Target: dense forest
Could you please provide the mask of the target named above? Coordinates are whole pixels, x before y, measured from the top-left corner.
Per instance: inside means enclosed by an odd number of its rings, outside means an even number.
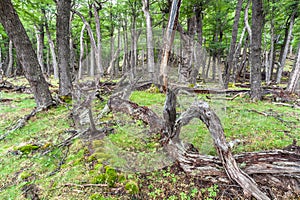
[[[188,1],[176,0],[153,1],[147,0],[30,0],[0,0],[0,156],[0,165],[3,169],[0,173],[0,195],[5,199],[112,199],[250,199],[299,198],[300,148],[296,143],[300,138],[299,116],[300,100],[300,3],[296,0],[192,0]]]

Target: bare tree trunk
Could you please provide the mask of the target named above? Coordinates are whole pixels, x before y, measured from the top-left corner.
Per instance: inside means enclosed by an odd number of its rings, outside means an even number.
[[[2,66],[3,65],[2,58],[2,46],[0,43],[0,83],[3,79],[4,72]],[[2,36],[0,33],[0,40],[2,40]]]
[[[238,44],[235,50],[233,64],[234,64],[233,69],[233,77],[234,75],[233,81],[235,82],[237,77],[238,67],[238,63],[240,60],[240,56],[242,52],[241,51],[242,43],[244,39],[244,36],[246,31],[246,27],[244,27],[242,33]]]
[[[91,47],[90,52],[90,68],[89,66],[90,72],[90,76],[93,77],[95,76],[95,54],[94,49],[95,48]]]
[[[52,59],[53,70],[54,74],[54,79],[58,79],[59,75],[58,74],[58,67],[56,55],[55,50],[55,46],[53,41],[49,30],[48,24],[47,22],[45,23],[46,33],[48,40],[50,50]]]
[[[154,54],[153,41],[152,25],[152,21],[149,10],[149,0],[143,0],[143,11],[146,19],[147,39],[147,57],[148,69],[149,75],[151,80],[156,81],[155,72]]]
[[[71,76],[70,69],[70,34],[69,30],[70,23],[69,25],[71,6],[71,0],[57,0],[57,16],[56,25],[57,33],[56,31],[57,37],[58,60],[59,72],[59,94],[62,96],[71,96],[72,90]]]
[[[291,72],[288,84],[286,91],[291,92],[295,92],[296,87],[300,79],[300,41],[298,44],[298,48],[296,57],[292,72]]]
[[[278,66],[277,73],[276,82],[278,85],[281,81],[281,78],[283,70],[285,65],[286,59],[288,52],[289,47],[292,35],[293,27],[295,20],[296,11],[295,10],[292,14],[287,31],[287,33],[284,44],[282,54],[280,58],[280,65]]]
[[[232,34],[230,46],[229,50],[225,67],[225,74],[224,87],[227,88],[228,88],[228,84],[230,80],[230,77],[232,69],[234,64],[233,62],[236,49],[236,44],[238,32],[238,28],[240,16],[240,13],[242,8],[243,0],[238,0],[238,2],[236,8],[234,21],[232,30]]]
[[[129,64],[128,59],[129,61],[128,56],[129,56],[128,49],[128,41],[127,26],[127,22],[125,19],[124,22],[122,23],[124,23],[122,27],[123,29],[124,35],[123,33],[124,49],[123,61],[122,70],[122,74],[123,74],[128,71],[128,62]]]
[[[8,77],[8,76],[12,75],[13,61],[13,42],[11,39],[9,42],[9,49],[8,53],[9,57],[9,60],[5,75]]]
[[[203,40],[203,17],[202,10],[203,12],[202,4],[198,5],[195,9],[196,23],[196,25],[197,28],[196,29],[198,40],[199,45],[202,46]]]
[[[100,72],[100,76],[99,78],[103,76],[104,71],[102,63],[102,55],[101,34],[100,23],[100,19],[97,8],[96,7],[95,2],[93,5],[95,21],[96,25],[97,44],[97,51],[95,52],[96,56],[96,60],[97,64],[96,65],[98,68],[99,74]]]
[[[271,42],[270,46],[269,61],[269,67],[267,72],[266,70],[266,83],[269,84],[270,84],[272,77],[274,66],[274,62],[275,46],[275,41],[274,26],[274,22],[272,17],[271,22]]]
[[[78,75],[78,79],[81,79],[82,77],[83,69],[81,68],[83,68],[82,64],[83,66],[84,52],[84,33],[86,25],[84,24],[82,27],[80,34],[80,51],[79,66]]]
[[[249,36],[250,40],[250,45],[251,43],[252,35],[252,31],[250,25],[249,26],[248,13],[249,9],[251,1],[252,0],[248,0],[247,5],[244,12],[244,20],[245,26]]]
[[[39,63],[41,67],[42,73],[45,74],[44,58],[43,54],[44,44],[44,24],[39,24],[41,25],[36,26],[36,30],[37,46],[37,55]]]
[[[94,58],[92,60],[96,59],[96,66],[99,71],[100,75],[100,77],[103,73],[101,50],[101,41],[100,28],[98,27],[96,32],[97,34],[97,45],[93,33],[93,32],[90,25],[87,21],[82,14],[75,10],[73,10],[82,20],[85,25],[90,39],[91,47],[91,57],[93,54]],[[93,77],[95,72],[90,71],[90,73],[93,73]],[[100,21],[99,24],[96,23],[96,26],[100,25]],[[97,22],[99,19],[98,17],[98,20],[96,19]],[[96,15],[95,18],[97,18]],[[95,71],[94,69],[93,71]]]
[[[250,75],[251,89],[251,97],[254,101],[262,99],[261,98],[261,67],[261,43],[262,35],[263,21],[262,0],[252,0],[252,27],[256,27],[252,29],[252,38],[250,43],[251,45],[251,51],[250,55],[251,63],[251,71]]]
[[[199,75],[193,73],[193,68],[192,64],[193,60],[194,42],[194,39],[196,27],[196,17],[194,16],[187,20],[188,28],[187,32],[184,31],[182,27],[178,24],[177,30],[179,30],[181,39],[182,41],[182,47],[183,47],[182,51],[181,62],[180,61],[181,66],[179,72],[179,81],[183,82],[184,83],[195,83],[196,79],[196,77],[192,77]]]
[[[28,36],[10,0],[2,0],[0,3],[0,21],[5,29],[10,38],[13,42],[16,49],[17,56],[21,63],[23,67],[26,79],[28,80],[31,87],[32,92],[33,92],[37,107],[47,107],[53,104],[52,97],[47,83],[44,78],[40,67],[35,52]]]
[[[49,48],[45,48],[47,49],[46,54],[46,62],[47,76],[50,77],[51,75],[50,58]]]
[[[159,82],[164,88],[162,89],[166,90],[168,85],[168,62],[169,56],[174,39],[174,38],[179,16],[179,12],[181,4],[181,0],[173,0],[172,3],[169,19],[166,32],[165,31],[164,44],[162,58],[160,68]]]

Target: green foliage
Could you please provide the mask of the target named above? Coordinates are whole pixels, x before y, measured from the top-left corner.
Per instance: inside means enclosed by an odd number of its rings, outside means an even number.
[[[208,200],[212,200],[216,198],[219,191],[218,186],[219,185],[215,184],[207,188],[202,188],[201,191],[204,196],[208,196],[204,199]]]
[[[131,180],[127,182],[125,186],[125,189],[131,194],[135,194],[139,193],[139,190],[138,183],[132,180]]]
[[[102,194],[96,193],[94,194],[93,194],[88,198],[91,200],[113,200],[113,198],[108,197],[108,198],[103,196]]]
[[[20,146],[16,148],[16,150],[22,152],[24,154],[29,154],[31,152],[40,148],[40,146],[32,144],[28,144],[26,145]]]
[[[91,182],[95,184],[108,184],[109,187],[113,187],[117,182],[119,179],[119,175],[116,171],[116,170],[108,166],[105,167],[105,172],[97,175],[93,178]]]
[[[23,171],[23,172],[19,174],[19,179],[24,180],[28,179],[31,175],[32,177],[32,174],[31,173],[27,171]]]

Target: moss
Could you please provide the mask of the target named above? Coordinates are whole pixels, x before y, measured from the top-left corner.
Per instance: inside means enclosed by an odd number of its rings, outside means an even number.
[[[153,84],[152,83],[151,87],[146,90],[146,92],[151,93],[160,93],[160,91],[158,87]]]
[[[135,194],[139,193],[139,188],[137,182],[136,182],[132,180],[130,180],[130,181],[126,183],[125,188],[130,194]]]
[[[28,145],[21,146],[16,148],[16,150],[20,151],[24,154],[29,154],[31,152],[40,148],[40,146],[32,144],[26,144]]]
[[[19,179],[21,180],[25,180],[32,176],[32,174],[31,173],[27,171],[23,171],[23,172],[19,174]]]

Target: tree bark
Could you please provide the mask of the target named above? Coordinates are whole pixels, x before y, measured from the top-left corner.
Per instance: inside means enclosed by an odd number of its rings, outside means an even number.
[[[250,40],[250,44],[251,42],[252,36],[252,32],[251,28],[249,24],[248,17],[248,13],[251,1],[252,0],[248,0],[244,13],[244,21],[246,29],[248,33]]]
[[[8,52],[9,60],[5,75],[6,75],[6,77],[10,76],[12,75],[13,61],[14,61],[13,58],[13,42],[11,39],[9,42],[9,47]]]
[[[261,39],[262,37],[263,19],[262,0],[252,0],[252,27],[256,27],[252,29],[251,50],[250,54],[251,64],[250,83],[251,81],[251,97],[254,101],[259,100],[260,100],[262,96],[261,91],[261,57]]]
[[[174,38],[179,16],[179,12],[181,4],[181,0],[173,0],[172,3],[169,19],[166,32],[165,31],[164,41],[165,39],[163,50],[161,63],[160,68],[159,82],[164,88],[162,89],[166,90],[168,85],[168,62],[169,56],[174,39]]]
[[[290,43],[292,36],[293,26],[295,21],[295,17],[297,12],[295,11],[294,11],[291,16],[287,30],[287,32],[285,40],[283,47],[283,49],[282,53],[280,57],[280,65],[278,67],[277,72],[276,83],[280,85],[282,73],[286,62],[286,58],[288,53]]]
[[[45,25],[46,33],[48,40],[50,50],[51,54],[52,62],[53,67],[54,79],[58,79],[59,78],[58,71],[57,56],[56,58],[55,46],[50,33],[47,21],[46,21]]]
[[[234,62],[233,62],[236,49],[236,45],[238,32],[238,28],[240,16],[240,13],[242,8],[243,0],[238,0],[238,2],[236,8],[234,21],[232,29],[232,33],[230,46],[229,50],[225,67],[225,74],[224,87],[227,88],[228,88],[228,84],[230,80],[230,77]]]
[[[16,49],[17,56],[21,63],[25,72],[25,76],[29,82],[37,105],[37,107],[47,107],[53,104],[52,97],[47,83],[44,78],[36,56],[35,52],[27,34],[10,0],[2,0],[0,3],[0,20],[10,38],[13,42]]]
[[[83,66],[84,50],[84,31],[86,26],[85,23],[82,27],[80,34],[80,51],[79,66],[78,75],[78,79],[81,79],[82,77],[83,69],[81,68],[83,68],[82,64]]]
[[[299,82],[300,76],[300,41],[298,44],[298,48],[296,57],[292,72],[291,72],[287,88],[286,87],[286,91],[290,92],[292,92],[290,93],[295,92],[296,87]]]
[[[57,14],[56,27],[57,31],[56,33],[58,58],[59,76],[59,94],[62,96],[70,96],[72,91],[71,75],[70,70],[70,34],[69,29],[70,23],[69,25],[71,6],[71,0],[57,0]]]
[[[147,56],[148,72],[151,80],[156,81],[155,73],[154,53],[153,40],[152,25],[152,21],[151,16],[149,10],[149,0],[143,0],[143,10],[145,17],[146,21],[147,39]]]
[[[38,60],[41,67],[42,73],[45,74],[46,72],[44,64],[44,57],[43,53],[44,47],[44,24],[42,23],[36,26],[37,49],[37,52],[36,50],[37,54]]]
[[[103,76],[104,71],[102,63],[102,52],[101,37],[100,20],[100,19],[97,8],[96,7],[95,2],[93,5],[95,21],[96,25],[97,44],[97,51],[95,51],[96,55],[96,60],[97,64],[96,65],[98,68],[99,74],[100,72],[100,76],[99,78]]]

